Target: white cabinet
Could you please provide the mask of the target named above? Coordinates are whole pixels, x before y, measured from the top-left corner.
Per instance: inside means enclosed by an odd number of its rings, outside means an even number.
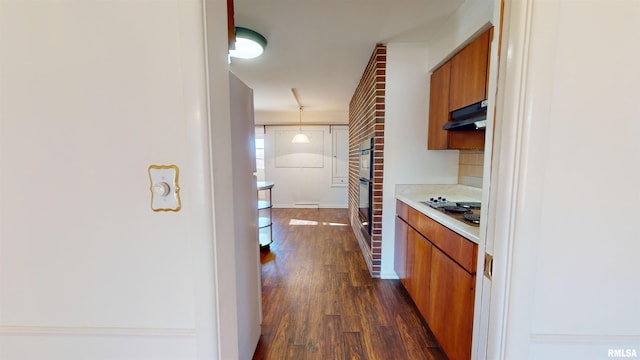
[[[348,126],[331,127],[332,149],[332,186],[346,186],[348,183],[348,171],[349,141]]]

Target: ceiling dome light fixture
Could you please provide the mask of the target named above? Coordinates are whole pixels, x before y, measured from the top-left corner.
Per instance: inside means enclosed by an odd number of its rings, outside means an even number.
[[[235,27],[235,39],[236,39],[234,48],[228,52],[230,57],[245,59],[251,59],[260,56],[263,52],[267,44],[266,38],[257,32],[243,27]]]

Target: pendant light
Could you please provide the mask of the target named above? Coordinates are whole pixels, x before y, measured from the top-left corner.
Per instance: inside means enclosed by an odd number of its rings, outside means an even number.
[[[302,114],[303,108],[301,105],[299,108],[299,133],[294,136],[292,140],[292,143],[308,143],[310,142],[308,136],[303,133],[302,132],[301,128]]]
[[[292,143],[310,143],[309,139],[306,135],[302,133],[301,125],[302,119],[302,115],[303,107],[298,93],[297,88],[291,88],[291,90],[299,107],[299,133],[294,136],[292,140]]]

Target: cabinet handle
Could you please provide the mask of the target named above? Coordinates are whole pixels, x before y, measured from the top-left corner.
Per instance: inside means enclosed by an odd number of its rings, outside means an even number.
[[[491,254],[485,253],[484,270],[484,276],[491,280],[492,278],[493,262],[493,258]]]

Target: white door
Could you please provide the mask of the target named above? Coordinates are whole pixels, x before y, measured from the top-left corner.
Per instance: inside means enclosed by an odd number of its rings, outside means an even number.
[[[505,2],[504,52],[499,93],[492,185],[496,206],[493,216],[488,219],[493,228],[495,253],[488,359],[573,359],[640,358],[640,289],[638,285],[640,248],[635,211],[618,211],[617,203],[635,204],[639,198],[637,156],[640,152],[637,136],[640,131],[638,96],[640,92],[640,53],[639,38],[640,3],[636,1],[616,1],[533,0]],[[599,193],[605,193],[607,201],[590,208],[588,198],[600,199]]]
[[[260,336],[261,308],[261,294],[259,248],[257,231],[257,198],[255,148],[255,133],[253,98],[253,91],[234,75],[229,72],[230,90],[230,103],[232,150],[232,166],[235,230],[235,241],[237,290],[237,306],[239,359],[251,359]]]

